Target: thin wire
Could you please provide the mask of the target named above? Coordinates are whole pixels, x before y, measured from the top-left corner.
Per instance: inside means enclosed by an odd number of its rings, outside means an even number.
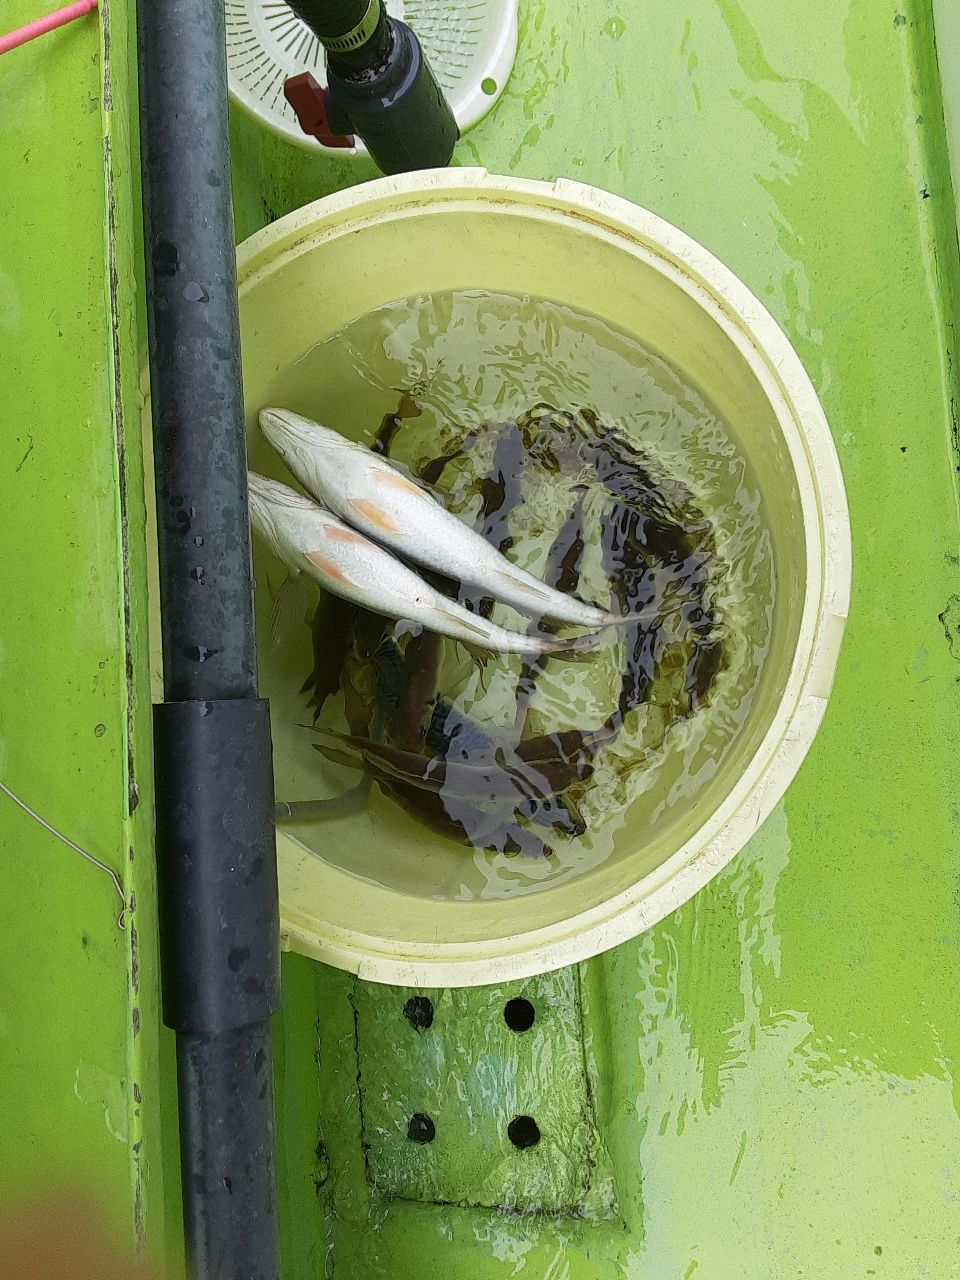
[[[106,873],[112,880],[122,901],[126,908],[126,900],[122,884],[115,870],[82,848],[46,820],[0,780],[0,790],[22,810],[32,818],[42,827],[83,858]]]

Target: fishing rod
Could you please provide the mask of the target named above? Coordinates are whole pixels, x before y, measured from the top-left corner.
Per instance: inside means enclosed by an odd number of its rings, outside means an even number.
[[[224,6],[221,0],[138,0],[144,236],[165,700],[154,716],[159,917],[164,1020],[176,1033],[183,1209],[188,1263],[193,1280],[280,1280],[270,1023],[280,1001],[279,924],[269,708],[258,694],[228,121]]]

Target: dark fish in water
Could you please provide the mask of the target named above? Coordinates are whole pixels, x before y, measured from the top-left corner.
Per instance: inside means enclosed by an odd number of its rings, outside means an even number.
[[[681,481],[660,475],[621,433],[606,428],[589,410],[574,416],[542,404],[514,424],[485,428],[498,431],[491,468],[481,485],[480,533],[501,551],[511,547],[510,514],[522,501],[520,467],[532,465],[553,474],[592,474],[604,497],[600,552],[623,623],[624,660],[615,707],[603,725],[524,737],[530,702],[543,661],[524,661],[518,683],[515,727],[482,725],[437,692],[442,642],[428,632],[407,639],[404,649],[381,628],[365,640],[362,609],[357,616],[357,655],[376,672],[376,706],[355,695],[349,733],[315,746],[331,760],[365,772],[391,800],[429,827],[475,847],[540,856],[553,852],[537,830],[579,835],[586,829],[575,799],[592,776],[597,750],[618,734],[629,711],[654,698],[670,724],[702,707],[726,658],[718,618],[708,602],[710,569],[715,552],[712,528]],[[578,486],[573,509],[549,547],[545,584],[568,596],[577,590],[585,547],[584,506],[589,486]],[[420,478],[436,484],[448,464],[465,455],[483,432],[467,432],[456,448],[420,467]],[[399,412],[381,423],[382,452],[386,455],[403,419]],[[457,589],[457,583],[429,571],[422,576],[442,590]],[[541,623],[532,623],[528,635],[550,635]]]
[[[327,798],[311,800],[279,801],[275,806],[274,816],[277,823],[286,826],[292,826],[302,823],[312,823],[350,815],[363,811],[367,807],[370,789],[373,779],[367,774],[354,788],[337,796]]]
[[[386,724],[396,724],[399,720],[407,672],[403,654],[392,636],[384,632],[375,644],[371,657],[372,665],[377,677],[378,700],[384,712]]]
[[[718,674],[723,667],[725,655],[722,643],[718,638],[704,641],[698,639],[695,643],[694,652],[688,661],[686,673],[686,686],[691,702],[692,710],[696,711],[704,704]]]
[[[507,834],[517,835],[521,829],[516,820],[522,818],[549,829],[573,835],[584,834],[585,824],[581,815],[568,803],[551,794],[529,795],[518,794],[516,787],[506,792],[496,778],[484,774],[483,766],[471,766],[477,777],[468,777],[463,791],[465,765],[453,770],[453,783],[448,781],[450,770],[442,763],[434,773],[427,772],[425,758],[415,755],[416,773],[391,764],[375,744],[358,744],[359,756],[325,743],[313,746],[334,763],[368,772],[392,795],[403,797],[406,807],[429,812],[435,824],[440,823],[447,832],[458,831],[474,846],[503,850],[503,840]],[[426,794],[432,796],[432,801],[421,798]]]
[[[440,455],[422,464],[417,470],[417,475],[427,484],[431,486],[437,486],[444,471],[449,464],[465,456],[484,433],[482,429],[476,429],[467,433],[461,440],[456,448],[448,453]]]
[[[589,758],[591,750],[598,744],[601,730],[590,732],[571,730],[510,742],[490,734],[449,702],[438,698],[427,732],[426,745],[444,759],[454,756],[466,760],[480,757],[490,759],[506,770],[521,773],[530,766],[544,779],[552,792],[565,791],[573,782],[585,780],[593,770]]]
[[[455,818],[461,801],[477,804],[498,804],[537,824],[572,834],[583,834],[583,819],[568,800],[562,800],[539,769],[518,760],[516,768],[511,768],[490,754],[474,752],[459,758],[425,757],[413,752],[407,752],[352,735],[332,734],[337,740],[358,753],[360,760],[353,760],[341,748],[316,743],[315,748],[337,763],[370,768],[378,777],[441,795],[449,811]]]
[[[430,460],[417,469],[417,474],[426,484],[432,487],[437,485],[447,465],[462,455],[463,450],[457,450],[450,454],[442,455]]]
[[[400,398],[397,409],[394,413],[389,413],[384,416],[371,447],[374,452],[383,456],[389,456],[392,445],[393,439],[405,420],[420,416],[422,412],[421,406],[406,392],[402,392]]]
[[[354,640],[354,621],[357,611],[357,606],[334,595],[323,593],[315,611],[312,626],[314,667],[301,692],[312,694],[309,704],[313,710],[315,722],[319,718],[327,699],[340,688],[344,662]]]
[[[523,461],[523,440],[518,426],[512,422],[495,428],[498,432],[491,468],[480,484],[481,506],[479,517],[479,532],[502,554],[512,547],[514,540],[509,531],[509,517],[522,500],[521,479],[521,468]],[[492,596],[484,596],[477,601],[476,609],[482,616],[489,617],[495,602]],[[472,597],[468,585],[461,585],[459,599],[463,601]]]
[[[566,593],[572,593],[579,586],[580,566],[584,549],[584,493],[577,495],[570,515],[555,537],[548,552],[543,577],[549,585]],[[538,659],[522,663],[517,686],[517,704],[515,716],[515,726],[522,739],[525,735],[529,716],[529,706],[535,690],[537,679],[546,665]]]
[[[653,590],[653,574],[636,541],[637,513],[621,506],[615,507],[601,532],[602,563],[612,578],[614,593],[621,607],[627,607],[628,602],[639,600],[646,586],[648,593]],[[654,652],[657,630],[652,624],[633,622],[624,629],[623,637],[625,654],[617,705],[608,722],[609,726],[619,731],[628,712],[646,701],[655,673]],[[624,548],[630,549],[630,568],[625,567]],[[614,577],[613,567],[619,565],[619,573]]]
[[[495,748],[494,739],[472,719],[446,700],[438,697],[427,730],[425,739],[427,747],[445,757],[454,750],[459,756],[470,752],[492,753]]]
[[[602,560],[620,608],[634,619],[624,630],[625,658],[617,707],[607,724],[618,730],[626,714],[649,697],[658,670],[662,672],[668,644],[659,629],[670,613],[680,616],[686,636],[686,651],[690,651],[685,683],[692,711],[702,704],[723,661],[723,644],[717,633],[717,616],[706,606],[710,565],[715,554],[712,527],[697,507],[692,493],[677,478],[655,477],[645,460],[620,433],[605,430],[596,416],[586,409],[582,415],[589,429],[590,461],[608,497],[608,517],[604,522],[601,539]]]
[[[404,750],[417,750],[424,740],[425,722],[435,698],[442,640],[432,631],[421,631],[419,635],[411,636],[403,653],[392,636],[384,636],[374,657],[381,700],[384,706],[384,736]]]
[[[463,801],[458,808],[459,817],[455,818],[449,814],[441,797],[430,792],[410,790],[384,781],[378,781],[381,791],[412,817],[440,834],[474,847],[509,854],[518,854],[531,858],[553,856],[553,850],[537,832],[510,821],[504,822],[499,815],[492,816],[477,807],[470,807]]]
[[[364,734],[370,731],[376,714],[376,696],[369,688],[369,683],[362,680],[362,668],[355,666],[346,668],[342,684],[344,697],[344,714],[351,732]]]
[[[492,801],[505,798],[515,801],[520,795],[532,800],[549,801],[553,796],[553,789],[537,766],[518,761],[516,770],[511,769],[491,754],[474,753],[460,758],[427,757],[415,752],[409,752],[356,735],[329,733],[332,737],[361,754],[397,780],[454,797],[462,797]]]
[[[404,684],[393,735],[399,746],[416,750],[422,745],[426,729],[426,722],[436,695],[442,642],[434,632],[425,631],[408,641],[404,655]]]
[[[481,483],[480,490],[482,502],[479,531],[482,537],[502,552],[512,548],[514,540],[509,528],[509,518],[522,500],[522,488],[521,475],[525,458],[525,452],[522,435],[516,424],[508,423],[499,427],[491,468]]]
[[[593,759],[599,747],[615,735],[606,726],[597,729],[585,731],[570,729],[521,740],[515,749],[516,756],[526,763],[533,765],[548,778],[557,791],[564,790],[575,782],[587,781],[594,773]]]

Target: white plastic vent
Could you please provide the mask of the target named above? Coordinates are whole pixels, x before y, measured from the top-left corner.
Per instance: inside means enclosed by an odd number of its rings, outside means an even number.
[[[416,33],[462,132],[482,118],[501,94],[516,56],[518,0],[385,0],[390,15],[407,23]],[[289,76],[308,70],[321,85],[326,83],[323,49],[319,41],[282,0],[225,0],[229,88],[234,99],[267,127],[298,145],[342,156],[366,154],[359,139],[355,148],[332,150],[303,134],[293,111],[283,96],[283,84]]]

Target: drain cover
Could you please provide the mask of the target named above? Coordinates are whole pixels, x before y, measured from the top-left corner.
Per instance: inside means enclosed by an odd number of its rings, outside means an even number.
[[[462,133],[484,116],[502,92],[517,52],[517,0],[387,0],[386,7],[390,15],[407,23],[419,37],[435,75],[444,92]],[[319,41],[282,0],[225,0],[229,88],[233,98],[271,130],[302,146],[341,156],[366,153],[361,141],[353,148],[332,151],[302,133],[294,112],[284,98],[283,85],[287,77],[308,70],[320,84],[325,84],[324,53]]]
[[[354,991],[363,1140],[368,1181],[382,1194],[402,1199],[541,1212],[612,1217],[616,1204],[612,1175],[598,1135],[585,1061],[578,985],[575,970],[566,970],[521,983],[464,990],[414,991],[362,983]]]

